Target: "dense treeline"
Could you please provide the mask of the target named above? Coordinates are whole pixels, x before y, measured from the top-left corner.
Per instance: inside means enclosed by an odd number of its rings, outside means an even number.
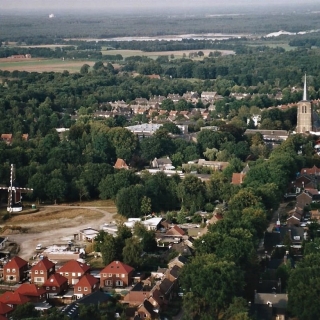
[[[254,33],[259,34],[274,32],[285,28],[286,31],[296,32],[316,29],[320,29],[318,15],[303,11],[283,13],[250,14],[246,11],[244,15],[217,15],[216,9],[210,17],[210,10],[202,14],[192,13],[192,17],[176,11],[174,15],[149,13],[127,14],[96,13],[91,15],[83,14],[62,14],[52,19],[42,15],[1,15],[1,22],[2,37],[4,41],[18,41],[29,44],[53,44],[58,43],[64,38],[102,38],[136,36],[154,36],[198,33],[203,34],[212,32],[226,34],[244,34],[250,34]]]

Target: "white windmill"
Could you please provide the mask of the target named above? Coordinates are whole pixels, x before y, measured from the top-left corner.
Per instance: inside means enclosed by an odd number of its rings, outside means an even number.
[[[21,194],[24,193],[28,193],[33,191],[33,189],[31,188],[23,188],[15,186],[15,167],[12,163],[11,166],[10,179],[10,183],[9,187],[0,187],[0,190],[7,190],[8,192],[8,203],[7,210],[9,213],[22,211]]]

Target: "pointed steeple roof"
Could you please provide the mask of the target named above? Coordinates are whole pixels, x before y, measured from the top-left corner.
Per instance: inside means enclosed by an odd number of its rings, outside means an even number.
[[[306,79],[306,75],[305,73],[304,85],[303,100],[303,101],[307,101],[307,88]]]

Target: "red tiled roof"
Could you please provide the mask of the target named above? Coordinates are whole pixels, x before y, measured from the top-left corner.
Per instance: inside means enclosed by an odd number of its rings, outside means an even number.
[[[312,168],[305,168],[301,169],[301,172],[299,173],[303,174],[307,174],[312,175],[318,173],[320,173],[320,169],[314,165]]]
[[[118,158],[114,166],[114,168],[119,169],[126,168],[127,170],[128,166],[124,160],[119,158]]]
[[[167,235],[181,235],[181,236],[185,235],[185,233],[181,228],[176,225],[175,226],[168,230],[166,234]]]
[[[12,138],[12,134],[1,134],[1,139],[5,139],[8,140],[6,139],[11,140]]]
[[[81,263],[75,260],[70,260],[61,267],[58,271],[59,272],[75,272],[80,273],[78,272],[85,273],[91,268],[86,264],[82,263]]]
[[[30,301],[31,300],[27,297],[17,292],[6,291],[5,293],[0,296],[0,302],[2,302],[8,304],[18,305],[26,303]]]
[[[122,262],[118,261],[113,261],[103,269],[100,273],[108,273],[112,274],[117,273],[127,274],[134,270],[135,269],[128,265],[127,265]]]
[[[235,185],[243,184],[242,183],[245,176],[245,174],[241,173],[233,173],[232,177],[232,181],[231,183]]]
[[[44,282],[43,286],[54,286],[59,287],[63,285],[64,283],[68,282],[68,279],[61,275],[62,274],[56,273],[54,274],[53,274]]]
[[[31,272],[33,272],[35,270],[48,270],[54,267],[55,265],[54,263],[47,258],[46,257],[44,258],[37,263],[36,265],[31,268]]]
[[[13,310],[13,308],[9,306],[5,303],[1,301],[0,304],[0,315],[4,315],[8,313]]]
[[[14,291],[16,292],[26,296],[34,296],[36,297],[46,293],[46,291],[44,288],[36,286],[35,284],[31,284],[25,283],[23,284]]]
[[[27,265],[29,263],[18,256],[16,256],[10,260],[4,267],[5,268],[15,268],[19,269]]]
[[[75,286],[76,287],[93,287],[95,284],[99,283],[99,279],[96,278],[89,274],[87,274],[82,277],[81,278]]]

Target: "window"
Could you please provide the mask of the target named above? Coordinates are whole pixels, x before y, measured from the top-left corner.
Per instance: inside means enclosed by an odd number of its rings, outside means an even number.
[[[10,273],[10,269],[7,269],[7,273]]]
[[[34,270],[36,271],[33,273],[38,274],[38,270]]]
[[[50,287],[46,287],[47,292],[49,289],[50,291]]]
[[[76,276],[76,273],[72,273],[72,276]]]
[[[106,286],[112,286],[112,280],[106,280],[105,283]]]
[[[125,274],[122,274],[121,277],[124,278],[125,278]]]
[[[81,276],[81,273],[78,273],[78,276]]]
[[[41,277],[36,277],[34,281],[38,283],[43,282],[43,278]]]
[[[81,287],[78,287],[78,291],[81,291]]]
[[[123,286],[123,281],[117,280],[116,282],[116,286]]]
[[[17,270],[13,268],[12,271],[12,273],[15,273],[16,271]]]
[[[119,277],[119,274],[116,274],[116,277]]]
[[[65,276],[69,276],[69,273],[67,272],[65,272]]]
[[[55,286],[51,288],[53,289],[51,290],[54,290],[55,292],[56,288]]]
[[[84,287],[84,291],[88,291],[88,287]]]
[[[107,277],[107,274],[105,273],[102,274],[103,277]]]
[[[109,277],[112,277],[112,274],[109,274]]]
[[[40,270],[40,274],[44,274],[43,270]]]

